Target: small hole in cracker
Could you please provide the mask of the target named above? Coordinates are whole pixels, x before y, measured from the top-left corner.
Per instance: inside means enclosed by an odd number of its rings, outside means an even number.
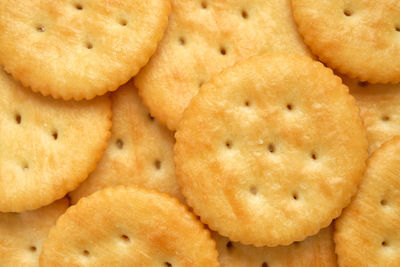
[[[179,40],[180,45],[184,46],[186,42],[185,38],[184,37],[180,37]]]
[[[395,28],[396,31],[399,32],[400,32],[400,25],[396,25]]]
[[[226,52],[226,48],[222,47],[220,49],[220,54],[222,55],[226,55],[227,51]]]
[[[381,121],[389,121],[390,119],[390,117],[386,115],[384,117],[383,115],[381,119],[383,120]]]
[[[91,253],[87,250],[84,250],[83,253],[84,256],[88,257],[90,254]]]
[[[126,19],[120,19],[119,24],[122,26],[126,26],[128,23]]]
[[[247,11],[243,10],[242,10],[241,14],[243,19],[247,19],[248,18],[248,14]]]
[[[358,84],[360,87],[364,87],[364,88],[368,86],[370,84],[366,81],[362,81],[364,82],[359,81],[361,82],[358,82]]]
[[[26,162],[22,164],[22,169],[25,171],[27,171],[29,168],[28,162],[27,164]]]
[[[116,146],[120,149],[122,149],[124,145],[123,141],[121,139],[117,139],[116,142]]]
[[[200,81],[199,84],[199,88],[201,88],[203,86],[204,82],[205,81]]]
[[[345,16],[351,16],[353,14],[351,10],[347,9],[346,8],[343,12]]]
[[[298,194],[297,193],[293,193],[292,197],[293,197],[294,200],[298,200]]]
[[[31,246],[30,245],[29,250],[34,253],[34,252],[38,251],[37,250],[36,246]]]
[[[204,9],[207,9],[208,5],[206,1],[202,1],[201,3],[201,7]]]
[[[226,140],[225,146],[229,149],[231,149],[232,145],[232,142],[228,140],[227,142]]]
[[[311,157],[313,160],[317,160],[317,158],[318,158],[316,153],[314,152],[311,153]]]
[[[250,105],[250,101],[246,100],[248,101],[245,101],[245,106],[249,107]]]
[[[38,25],[37,27],[36,25],[36,30],[39,32],[45,32],[45,27],[42,25]]]
[[[255,186],[253,186],[250,188],[250,192],[254,195],[256,195],[258,190],[257,189]]]
[[[383,247],[387,247],[389,245],[387,241],[385,240],[381,242],[381,244]]]
[[[77,4],[76,2],[75,7],[77,10],[82,10],[83,8],[82,4],[78,3]]]
[[[53,131],[52,135],[55,141],[56,140],[58,139],[58,132],[57,131]]]
[[[126,235],[122,234],[124,235],[121,235],[121,239],[126,242],[129,242],[130,240],[130,238]]]
[[[87,42],[86,45],[87,49],[92,49],[93,48],[93,44],[89,42]]]
[[[268,149],[270,153],[274,153],[275,152],[275,148],[274,144],[270,143],[268,146]]]
[[[148,112],[148,117],[150,121],[154,121],[154,117],[149,113]]]
[[[231,241],[228,241],[226,244],[226,248],[229,250],[233,248],[233,245]]]
[[[268,266],[267,262],[263,262],[261,266],[262,267],[268,267]]]
[[[380,201],[380,205],[384,206],[387,205],[387,200],[383,199]]]
[[[160,170],[161,168],[161,161],[157,159],[156,161],[155,159],[154,165],[157,170]]]
[[[170,267],[172,267],[172,264],[168,262],[164,262],[164,265]]]
[[[293,105],[291,104],[287,104],[286,106],[288,110],[292,110],[293,109]]]
[[[22,119],[20,114],[18,112],[15,116],[15,121],[16,119],[17,124],[21,124],[21,119]]]

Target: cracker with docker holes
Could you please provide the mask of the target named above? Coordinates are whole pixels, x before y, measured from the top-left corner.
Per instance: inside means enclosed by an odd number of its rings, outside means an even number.
[[[48,239],[44,244],[40,260],[40,267],[53,266],[161,266],[219,266],[217,259],[218,255],[215,246],[215,242],[211,239],[209,231],[176,199],[164,194],[132,186],[128,187],[120,186],[99,191],[86,198],[82,198],[75,206],[70,207],[64,215],[60,217],[56,225],[50,232]]]
[[[359,106],[366,130],[369,143],[369,153],[374,152],[383,143],[400,134],[400,84],[371,84],[364,82],[358,82],[357,80],[343,77],[343,81],[349,88],[351,94],[355,97],[357,106]]]
[[[37,267],[39,263],[39,256],[41,252],[42,244],[46,239],[50,230],[56,223],[57,218],[67,210],[69,204],[68,200],[64,198],[55,202],[48,206],[32,211],[28,211],[20,213],[0,213],[0,266],[5,267]]]
[[[393,83],[400,82],[400,1],[395,0],[292,0],[293,14],[304,40],[321,60],[338,71],[353,78],[374,83]]]
[[[232,242],[214,232],[213,236],[216,241],[219,254],[219,261],[222,267],[309,267],[335,267],[337,266],[332,235],[332,226],[322,230],[316,235],[308,238],[301,242],[297,242],[289,246],[265,247],[255,248],[257,247],[243,245],[237,242]]]
[[[335,223],[335,229],[334,238],[336,245],[336,252],[338,256],[339,266],[399,266],[400,262],[400,137],[395,137],[373,153],[367,164],[367,169],[361,182],[359,191],[350,205],[344,211],[342,215]]]
[[[321,64],[306,57],[294,55],[263,55],[240,63],[224,71],[202,87],[185,112],[176,134],[175,157],[177,177],[187,202],[209,227],[234,241],[261,246],[287,245],[317,233],[320,229],[329,225],[349,203],[364,170],[367,153],[366,133],[353,98],[348,93],[348,89],[332,71]]]
[[[93,0],[32,0],[26,1],[14,0],[0,1],[0,64],[5,66],[5,70],[34,91],[57,98],[70,99],[89,99],[117,89],[120,85],[125,83],[145,65],[155,50],[167,25],[170,8],[170,0],[105,0],[101,1]]]
[[[74,204],[82,197],[109,186],[136,184],[148,188],[156,189],[162,192],[166,192],[183,200],[175,175],[175,169],[173,161],[173,146],[175,142],[172,132],[159,124],[154,118],[150,116],[146,108],[143,106],[132,81],[129,82],[112,95],[113,125],[111,131],[112,135],[108,147],[104,153],[102,160],[98,164],[96,170],[74,191],[69,194]]]
[[[172,0],[172,9],[167,30],[155,54],[135,79],[139,92],[150,111],[161,123],[167,125],[169,129],[176,130],[184,110],[203,83],[208,81],[210,77],[236,62],[261,53],[295,53],[305,55],[310,55],[308,50],[302,41],[298,33],[291,13],[290,0],[269,1],[261,0],[196,0]]]
[[[0,212],[17,212],[35,209],[49,204],[55,200],[63,197],[68,192],[75,189],[88,175],[95,167],[107,145],[107,141],[110,136],[111,120],[111,102],[108,96],[99,97],[93,100],[80,102],[56,100],[36,94],[25,88],[0,69],[0,122],[2,133],[0,140]]]

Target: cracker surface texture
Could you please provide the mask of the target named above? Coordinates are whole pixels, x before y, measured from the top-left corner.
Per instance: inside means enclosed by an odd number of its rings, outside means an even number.
[[[340,266],[384,266],[391,267],[400,266],[400,152],[400,137],[396,137],[374,152],[367,164],[367,169],[360,185],[359,191],[350,205],[344,211],[342,215],[335,223],[335,229],[334,238],[336,245],[336,252],[338,256],[338,261]]]
[[[303,55],[310,55],[308,50],[297,31],[291,12],[290,0],[269,1],[261,0],[214,0],[210,1],[172,0],[172,9],[167,30],[156,52],[146,66],[141,71],[135,79],[139,92],[150,111],[161,123],[167,125],[169,129],[176,130],[184,110],[188,105],[193,96],[197,93],[202,84],[208,81],[210,77],[236,62],[261,53],[295,53]]]
[[[243,245],[238,242],[232,242],[227,238],[221,236],[214,232],[213,237],[216,241],[219,254],[219,260],[222,267],[269,267],[267,266],[276,267],[337,267],[332,234],[332,226],[320,231],[317,235],[309,237],[305,240],[301,242],[297,242],[289,246],[267,247],[262,247],[258,248],[250,245]]]
[[[298,55],[263,55],[240,63],[224,71],[202,87],[185,112],[176,134],[175,159],[177,177],[187,202],[209,227],[234,241],[261,246],[288,245],[295,241],[300,241],[326,227],[338,216],[354,194],[364,169],[367,156],[367,140],[358,109],[341,80],[319,62]]]
[[[300,32],[313,52],[320,59],[331,67],[348,76],[373,83],[400,83],[400,1],[394,0],[292,0],[293,14]]]
[[[369,144],[369,152],[370,154],[380,147],[382,143],[390,140],[395,136],[400,135],[400,84],[371,84],[364,82],[360,82],[354,79],[343,77],[343,81],[349,88],[351,94],[355,97],[356,103],[359,106],[364,125],[367,131],[367,135]]]
[[[34,93],[14,80],[1,69],[0,74],[0,123],[3,133],[0,140],[0,212],[17,212],[35,209],[49,204],[58,199],[62,198],[68,192],[75,189],[94,169],[107,145],[107,141],[110,136],[111,120],[111,102],[107,95],[88,101],[82,101],[78,102],[57,100]]]
[[[167,26],[170,9],[170,0],[106,0],[102,1],[90,0],[54,0],[50,1],[34,0],[26,1],[14,0],[0,1],[0,64],[18,80],[36,92],[67,100],[72,98],[76,100],[89,99],[107,92],[116,90],[119,86],[125,83],[145,65],[155,50]]]
[[[74,206],[70,207],[64,215],[60,217],[45,243],[40,258],[40,266],[135,266],[202,266],[219,266],[217,259],[218,255],[215,246],[215,242],[211,239],[209,231],[176,199],[162,193],[138,188],[134,186],[126,187],[121,186],[96,192],[87,198],[83,198]]]
[[[181,199],[183,199],[176,179],[173,158],[173,146],[175,142],[173,135],[166,127],[159,124],[156,119],[152,117],[142,103],[132,80],[112,95],[112,99],[113,123],[111,131],[112,135],[102,159],[98,164],[95,171],[74,191],[69,194],[74,204],[82,197],[109,186],[137,184],[143,187],[155,189],[168,193]]]
[[[43,243],[46,239],[50,230],[55,224],[59,216],[63,214],[68,207],[69,201],[65,198],[55,202],[48,206],[36,210],[19,213],[0,213],[0,266],[5,267],[37,267],[39,264],[39,256],[41,252]]]

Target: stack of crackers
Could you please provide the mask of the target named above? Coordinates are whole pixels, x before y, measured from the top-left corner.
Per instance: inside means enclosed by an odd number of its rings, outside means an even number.
[[[265,267],[302,266],[400,266],[400,1],[396,0],[234,0],[2,0],[0,4],[0,205],[0,266],[235,266]]]

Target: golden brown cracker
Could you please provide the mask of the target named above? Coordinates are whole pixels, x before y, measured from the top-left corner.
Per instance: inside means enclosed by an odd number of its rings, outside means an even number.
[[[40,259],[40,266],[130,266],[219,266],[217,259],[218,254],[215,248],[215,242],[211,239],[209,231],[176,199],[165,194],[132,186],[128,187],[120,186],[99,191],[86,198],[82,198],[75,206],[70,207],[64,215],[60,217],[44,245]]]
[[[366,130],[369,143],[369,153],[374,152],[383,143],[390,140],[395,136],[400,135],[400,84],[372,84],[365,82],[360,82],[354,79],[343,77],[343,82],[350,88],[350,93],[355,97],[356,103],[360,108],[361,116],[363,119]]]
[[[152,115],[159,119],[160,123],[167,125],[169,129],[175,130],[182,116],[184,110],[203,83],[208,81],[210,77],[236,62],[261,53],[296,53],[304,55],[310,55],[308,50],[301,40],[292,17],[290,5],[290,0],[275,1],[253,0],[211,0],[196,1],[184,0],[172,0],[172,8],[166,32],[156,52],[148,63],[141,71],[135,79],[139,92]]]
[[[238,242],[232,242],[227,238],[221,236],[214,232],[213,237],[216,241],[221,267],[311,267],[337,267],[332,234],[332,227],[328,227],[320,231],[317,235],[309,237],[305,240],[301,242],[297,242],[289,246],[267,247],[256,247],[249,245],[243,245]]]
[[[224,71],[202,87],[185,112],[176,134],[175,159],[177,177],[187,202],[209,227],[234,241],[261,246],[287,245],[295,241],[300,241],[326,227],[338,216],[356,191],[359,180],[364,170],[367,156],[367,140],[358,109],[341,80],[319,62],[298,55],[263,55],[240,63]]]
[[[106,0],[102,1],[90,0],[54,0],[50,1],[34,0],[26,1],[11,0],[0,2],[0,64],[5,66],[5,70],[34,91],[57,98],[70,99],[90,99],[98,95],[102,95],[108,91],[114,91],[122,84],[126,83],[149,59],[154,52],[167,26],[170,4],[170,0]]]
[[[400,266],[400,149],[400,137],[396,137],[384,144],[372,154],[367,164],[367,169],[361,182],[359,190],[352,202],[344,211],[341,217],[336,221],[335,226],[334,238],[336,245],[336,252],[338,256],[339,266]]]
[[[148,188],[158,189],[159,191],[166,192],[183,200],[176,180],[175,171],[173,160],[173,146],[175,142],[173,133],[157,122],[149,113],[142,103],[132,80],[112,95],[113,125],[111,131],[112,135],[108,147],[104,153],[102,159],[97,166],[95,171],[74,191],[69,194],[74,204],[82,197],[109,186],[136,184]]]
[[[68,192],[75,189],[88,175],[95,167],[107,145],[107,141],[110,136],[111,120],[111,102],[108,96],[99,97],[93,100],[80,102],[56,100],[33,93],[28,89],[24,88],[1,69],[0,74],[0,124],[3,133],[0,140],[0,212],[16,212],[34,209],[50,204],[55,200],[63,197]]]
[[[400,83],[400,1],[396,0],[298,0],[292,0],[293,14],[302,35],[313,52],[324,62],[341,73],[346,74],[353,78],[374,83]]]
[[[39,255],[40,255],[43,243],[47,237],[50,230],[56,223],[57,218],[67,210],[69,204],[68,200],[64,198],[55,202],[48,206],[36,210],[19,213],[0,213],[0,266],[5,267],[37,267],[39,264]]]

